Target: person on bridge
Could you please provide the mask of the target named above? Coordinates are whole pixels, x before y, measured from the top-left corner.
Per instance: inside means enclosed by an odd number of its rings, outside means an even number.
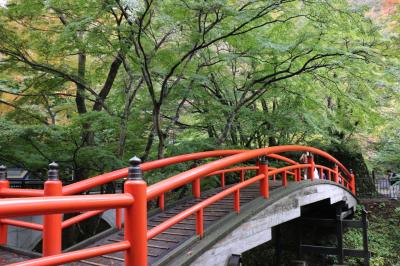
[[[299,160],[300,160],[301,163],[307,164],[308,162],[308,158],[310,155],[310,153],[308,152],[304,152],[301,156]],[[320,179],[320,178],[317,168],[314,168],[314,173],[313,175],[314,179]],[[307,171],[308,173],[307,169],[303,169],[302,171],[303,171],[304,180],[307,180]]]
[[[303,152],[301,156],[300,157],[299,161],[304,164],[307,164],[308,160],[309,152]],[[307,180],[307,171],[306,169],[302,169],[304,180]]]

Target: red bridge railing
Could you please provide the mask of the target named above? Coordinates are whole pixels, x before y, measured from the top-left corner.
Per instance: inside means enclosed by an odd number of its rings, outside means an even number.
[[[233,209],[240,214],[240,190],[254,183],[259,183],[260,195],[267,199],[269,195],[269,180],[281,175],[282,186],[287,186],[288,176],[292,176],[294,182],[304,181],[302,171],[307,172],[308,180],[313,181],[315,168],[319,172],[319,176],[341,185],[355,193],[355,178],[353,173],[348,170],[336,159],[327,153],[312,147],[288,145],[260,149],[248,151],[236,150],[214,151],[183,155],[140,164],[140,160],[136,157],[131,159],[131,167],[98,176],[63,187],[58,178],[57,164],[50,164],[49,179],[45,184],[44,190],[11,189],[8,182],[5,178],[4,168],[0,170],[0,197],[5,198],[0,200],[0,244],[7,244],[7,225],[19,226],[35,230],[43,231],[43,258],[35,259],[14,265],[56,265],[75,261],[119,251],[125,251],[125,265],[147,265],[147,240],[152,238],[168,229],[191,215],[196,215],[196,232],[201,239],[204,235],[203,216],[205,208],[233,193],[234,199]],[[124,226],[125,240],[118,243],[61,254],[61,230],[73,224],[110,209],[116,209],[117,228],[121,228],[121,208],[125,209],[125,221]],[[164,209],[165,193],[188,184],[192,184],[193,196],[199,199],[201,195],[201,180],[214,175],[219,175],[223,190],[217,194],[202,201],[151,229],[147,230],[147,201],[158,199],[160,209]],[[194,168],[149,186],[142,180],[142,171],[147,171],[178,163],[213,157],[224,157]],[[124,185],[124,194],[96,195],[86,195],[70,196],[95,187],[125,177],[129,178]],[[315,164],[312,154],[308,157],[305,165],[278,154],[285,152],[306,152],[319,155],[335,163],[333,168]],[[225,189],[225,173],[240,172],[240,182]],[[43,225],[10,219],[16,217],[29,216],[44,215],[44,221]],[[269,166],[266,157],[273,158],[290,164],[289,166],[274,168]],[[85,212],[66,221],[62,221],[62,213]],[[256,158],[261,158],[255,166],[234,166]],[[245,179],[245,172],[257,171],[252,177]]]

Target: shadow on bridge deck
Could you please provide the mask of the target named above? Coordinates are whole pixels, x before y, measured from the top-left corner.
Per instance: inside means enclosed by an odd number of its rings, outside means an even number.
[[[175,225],[171,228],[150,240],[148,244],[148,259],[150,265],[225,265],[227,258],[232,254],[240,254],[271,239],[271,228],[276,225],[297,218],[301,216],[301,207],[318,201],[330,199],[331,205],[342,200],[351,208],[355,207],[357,199],[345,188],[332,182],[320,180],[312,182],[307,181],[298,183],[290,182],[286,188],[281,186],[281,181],[270,181],[271,196],[267,200],[261,197],[258,183],[245,188],[240,191],[241,212],[237,214],[234,210],[234,204],[233,195],[229,196],[205,209],[204,214],[204,224],[205,234],[201,242],[196,233],[196,217],[193,215]],[[203,192],[200,200],[191,198],[177,203],[169,207],[165,211],[148,216],[148,229],[152,228],[202,200],[216,194],[222,190],[221,188]],[[70,265],[92,265],[96,266],[115,265],[124,265],[124,252],[119,252],[69,264]],[[123,231],[112,232],[90,244],[85,247],[93,247],[116,242],[123,240]],[[26,259],[2,250],[6,253],[0,254],[3,263],[17,262]]]

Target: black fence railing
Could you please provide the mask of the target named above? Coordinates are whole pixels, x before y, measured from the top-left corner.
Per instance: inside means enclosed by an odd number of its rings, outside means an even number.
[[[357,178],[357,195],[361,198],[381,198],[396,199],[400,199],[400,180],[394,179],[381,178],[377,179],[367,178]]]
[[[94,188],[90,190],[85,192],[85,194],[110,194],[119,193],[123,192],[123,182],[121,181],[116,182],[114,181]],[[43,189],[45,180],[37,179],[31,179],[29,180],[10,180],[10,188],[31,189]],[[74,181],[70,180],[62,180],[63,186],[65,186],[74,183]]]

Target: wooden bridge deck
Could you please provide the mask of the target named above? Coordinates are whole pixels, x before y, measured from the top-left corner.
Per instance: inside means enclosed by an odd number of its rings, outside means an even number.
[[[178,247],[186,241],[195,235],[195,227],[196,217],[192,215],[161,234],[148,241],[148,260],[150,265],[156,262]],[[148,228],[150,229],[154,227],[177,214],[183,210],[188,208],[201,201],[220,192],[223,189],[220,188],[202,193],[201,199],[191,199],[182,204],[175,206],[148,218]],[[211,205],[204,210],[204,226],[205,230],[214,223],[221,219],[226,215],[234,211],[233,194]],[[124,252],[118,252],[81,261],[72,265],[90,265],[97,266],[120,265],[124,265]],[[255,199],[260,196],[259,183],[253,185],[245,188],[240,193],[240,198],[241,206]],[[123,240],[124,236],[123,231],[119,231],[97,242],[91,246],[99,246],[112,243]],[[280,187],[281,182],[270,182],[270,190]]]
[[[171,228],[148,241],[148,260],[150,265],[161,259],[186,241],[195,236],[195,230],[196,217],[192,215]],[[180,204],[177,204],[172,207],[168,208],[164,211],[148,217],[148,228],[150,229],[154,227],[193,205],[222,191],[222,188],[215,189],[203,192],[200,199],[190,199]],[[211,225],[230,213],[234,212],[234,204],[233,195],[231,195],[211,205],[204,210],[204,229],[207,230]],[[124,265],[124,252],[119,252],[89,259],[69,264],[74,266],[89,265],[97,266]],[[260,196],[259,184],[257,183],[240,190],[240,199],[241,207]],[[24,261],[30,258],[4,249],[0,249],[0,266],[12,263]],[[123,229],[96,242],[88,247],[94,247],[117,242],[124,239]],[[281,182],[276,182],[270,181],[270,191],[281,186]]]
[[[30,257],[24,256],[20,254],[15,253],[6,249],[0,248],[0,264],[1,266],[11,264],[11,263],[22,262],[26,260],[31,259]]]

